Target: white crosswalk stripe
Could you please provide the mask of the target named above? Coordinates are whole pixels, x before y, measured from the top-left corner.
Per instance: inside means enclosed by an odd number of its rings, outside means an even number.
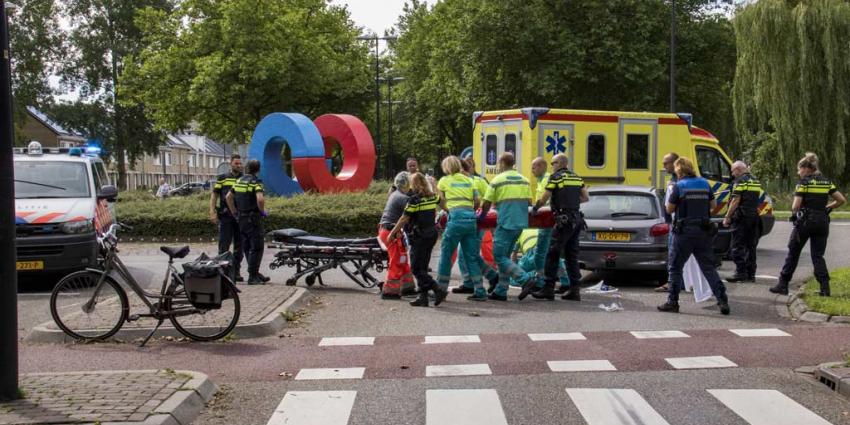
[[[586,340],[586,337],[582,333],[576,332],[571,332],[569,333],[544,333],[528,334],[530,340],[535,342],[556,341],[567,341]]]
[[[605,389],[567,388],[566,391],[588,425],[670,425],[667,421],[656,411],[634,389]]]
[[[722,356],[700,356],[696,357],[690,357],[668,358],[665,359],[668,363],[676,369],[697,369],[720,368],[724,368],[737,367],[737,364]]]
[[[286,393],[284,397],[269,420],[267,425],[347,425],[357,392],[353,391],[291,391]]]
[[[369,346],[374,345],[375,337],[325,337],[320,341],[319,346]]]
[[[456,336],[425,336],[424,344],[438,344],[461,343],[481,343],[480,339],[478,335],[460,335]]]
[[[435,365],[426,367],[426,377],[438,377],[461,376],[492,375],[492,372],[488,364],[463,364],[461,365]]]
[[[571,361],[549,361],[547,363],[551,371],[556,372],[573,372],[596,371],[617,371],[616,367],[608,360],[575,360]]]
[[[426,425],[508,425],[497,391],[493,389],[438,390],[426,390]]]
[[[306,369],[301,369],[294,379],[296,380],[320,380],[343,379],[362,379],[365,372],[365,368],[359,367],[354,368],[328,368]]]
[[[742,337],[786,337],[791,335],[781,330],[774,328],[769,328],[765,329],[730,329],[730,332]]]
[[[690,336],[685,333],[681,331],[633,331],[629,332],[637,339],[652,339],[675,338],[689,338]]]
[[[774,390],[734,389],[711,389],[707,391],[722,403],[751,425],[832,425],[824,419],[778,391]]]

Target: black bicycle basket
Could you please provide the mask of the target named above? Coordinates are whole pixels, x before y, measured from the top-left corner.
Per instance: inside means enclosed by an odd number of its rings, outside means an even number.
[[[231,297],[230,290],[224,277],[230,272],[228,263],[221,263],[230,260],[230,253],[228,252],[211,259],[205,254],[201,254],[197,259],[183,264],[183,272],[184,285],[188,298],[192,305],[201,309],[216,309],[221,308],[222,301]]]

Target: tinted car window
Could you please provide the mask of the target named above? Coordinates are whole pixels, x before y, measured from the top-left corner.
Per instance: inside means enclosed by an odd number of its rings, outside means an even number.
[[[581,204],[581,210],[584,214],[586,219],[611,219],[616,220],[653,219],[659,217],[656,198],[650,194],[623,193],[613,192],[591,192],[589,202]]]

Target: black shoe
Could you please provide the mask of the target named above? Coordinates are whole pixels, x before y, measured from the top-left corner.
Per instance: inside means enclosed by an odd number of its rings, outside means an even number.
[[[543,299],[551,301],[555,299],[555,291],[553,288],[544,286],[545,287],[537,291],[531,293],[531,296],[536,299]]]
[[[678,303],[672,303],[668,301],[664,304],[657,306],[657,309],[662,312],[667,312],[678,313],[679,311],[679,307]]]
[[[533,292],[537,292],[535,290],[537,282],[536,279],[529,279],[522,285],[522,289],[518,297],[519,300],[523,300],[529,295]]]
[[[503,301],[507,301],[507,296],[505,295],[499,295],[495,293],[492,293],[488,295],[489,300]]]
[[[270,278],[259,273],[258,272],[257,277],[264,283],[266,283],[270,281],[271,280]]]
[[[562,300],[581,301],[579,285],[570,285],[569,289],[561,297]]]
[[[247,283],[247,285],[263,285],[266,283],[258,276],[249,276]]]
[[[718,302],[718,304],[720,311],[722,315],[729,315],[730,313],[730,309],[729,305],[727,301],[722,301],[724,302]]]
[[[429,298],[428,291],[422,291],[417,299],[413,301],[410,301],[409,305],[416,307],[428,307],[429,305]]]
[[[244,282],[245,280],[245,279],[242,275],[238,274],[234,277],[234,282]]]
[[[474,294],[467,297],[467,300],[480,302],[487,301],[488,297],[489,296],[478,296]]]
[[[748,275],[747,280],[750,282],[756,282],[756,276],[754,275]]]
[[[499,281],[499,276],[497,275],[496,277],[491,280],[488,280],[488,284],[487,293],[489,294],[493,293],[498,285]]]
[[[788,295],[789,291],[788,290],[788,285],[781,282],[776,285],[768,289],[772,293],[783,295]]]
[[[439,306],[446,298],[448,294],[448,291],[444,290],[441,288],[434,288],[433,290],[435,294],[435,297],[434,306]]]
[[[470,294],[474,293],[474,287],[466,287],[465,285],[461,285],[452,289],[452,293],[459,294]]]
[[[748,280],[748,276],[739,274],[736,274],[726,279],[727,282],[734,283],[743,282]]]
[[[559,286],[555,291],[554,289],[554,293],[559,294],[563,294],[569,291],[569,286],[566,286],[566,287],[562,285],[563,286]]]

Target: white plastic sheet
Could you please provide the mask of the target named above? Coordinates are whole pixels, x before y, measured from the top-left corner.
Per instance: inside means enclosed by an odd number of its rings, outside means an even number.
[[[714,295],[707,280],[701,271],[698,263],[693,255],[692,255],[686,263],[683,269],[683,277],[685,288],[689,292],[693,291],[695,302],[699,303],[707,301]]]

